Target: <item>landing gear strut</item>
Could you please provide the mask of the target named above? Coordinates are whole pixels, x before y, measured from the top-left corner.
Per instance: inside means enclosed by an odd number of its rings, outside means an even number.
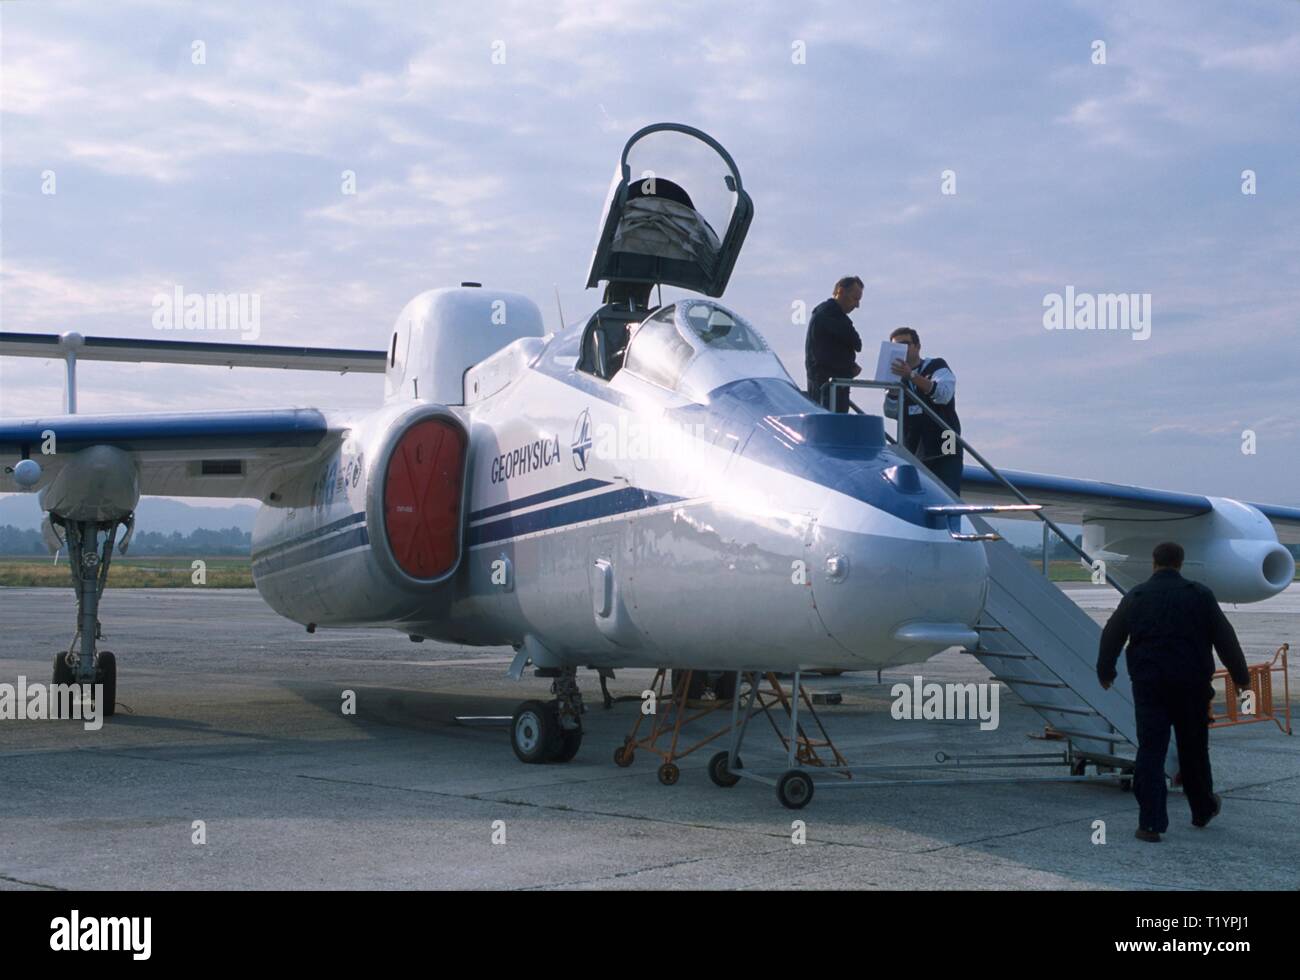
[[[552,693],[556,696],[551,702],[527,701],[520,705],[513,717],[510,731],[512,747],[517,757],[523,762],[533,764],[552,762],[563,763],[572,760],[581,746],[583,732],[581,718],[585,708],[576,680],[576,668],[566,667],[553,673]]]
[[[103,634],[97,613],[106,582],[119,525],[128,528],[123,547],[130,535],[132,517],[109,521],[72,521],[50,514],[51,525],[62,529],[77,601],[77,629],[67,651],[56,654],[52,679],[55,684],[88,685],[93,699],[96,685],[102,685],[101,717],[111,717],[115,714],[116,692],[116,661],[113,652],[97,650],[97,643]]]

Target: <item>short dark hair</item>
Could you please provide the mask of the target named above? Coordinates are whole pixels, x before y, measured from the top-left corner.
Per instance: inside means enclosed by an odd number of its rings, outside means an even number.
[[[1158,567],[1178,569],[1183,565],[1185,555],[1184,548],[1175,542],[1162,542],[1155,547],[1152,554],[1153,564]]]
[[[891,332],[889,339],[892,341],[897,337],[905,334],[910,336],[910,343],[920,344],[919,334],[913,329],[909,327],[900,327]]]
[[[845,290],[853,286],[865,288],[863,281],[858,276],[846,276],[836,281],[834,291]]]

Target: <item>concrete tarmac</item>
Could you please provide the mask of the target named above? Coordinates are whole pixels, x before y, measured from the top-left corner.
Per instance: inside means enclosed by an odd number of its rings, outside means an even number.
[[[892,889],[1297,889],[1300,878],[1300,745],[1268,722],[1212,732],[1212,762],[1224,813],[1206,829],[1194,829],[1182,793],[1170,793],[1170,831],[1159,846],[1136,842],[1137,803],[1113,783],[1038,782],[936,786],[820,787],[808,809],[783,809],[770,788],[749,781],[727,790],[713,786],[704,768],[713,746],[684,759],[678,785],[660,786],[654,759],[643,752],[624,770],[611,757],[640,710],[633,702],[602,710],[595,674],[579,674],[589,707],[583,748],[568,765],[525,766],[513,757],[505,729],[460,725],[457,715],[509,715],[521,700],[548,697],[548,681],[504,677],[512,652],[416,643],[388,630],[306,632],[272,613],[253,591],[113,590],[104,598],[104,648],[117,654],[119,715],[94,732],[74,721],[0,720],[0,889],[472,888],[477,889],[883,888]],[[890,687],[919,673],[926,682],[985,680],[989,674],[972,657],[952,651],[913,667],[811,680],[813,689],[842,692],[843,704],[820,709],[834,739],[851,761],[881,764],[930,763],[935,753],[1060,752],[1061,743],[1037,740],[1043,721],[1003,687],[998,730],[982,733],[975,721],[895,720]],[[54,651],[70,640],[75,606],[70,589],[0,589],[0,683],[48,682]],[[1300,588],[1266,602],[1227,610],[1251,662],[1266,660],[1280,643],[1298,639]],[[1068,593],[1101,622],[1116,602],[1111,590],[1077,586]],[[779,766],[775,738],[760,728],[745,761]],[[629,671],[610,683],[613,695],[636,695],[647,686],[651,671]],[[342,713],[344,691],[355,692],[356,715]],[[805,822],[806,844],[793,843],[794,821]],[[1106,843],[1093,843],[1103,820]],[[1300,691],[1292,666],[1293,701]]]

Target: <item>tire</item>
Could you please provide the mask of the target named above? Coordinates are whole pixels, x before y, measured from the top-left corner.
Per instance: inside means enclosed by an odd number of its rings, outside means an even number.
[[[1081,776],[1085,775],[1087,760],[1083,758],[1078,758],[1072,761],[1070,768],[1070,776]]]
[[[560,748],[560,732],[557,718],[552,706],[540,701],[527,701],[520,705],[513,717],[510,731],[511,745],[518,759],[527,764],[542,764],[553,758]]]
[[[666,762],[659,767],[658,774],[658,778],[661,784],[668,786],[675,785],[678,781],[680,777],[680,771],[678,766],[670,762]]]
[[[95,684],[102,684],[102,703],[101,716],[105,718],[111,717],[115,714],[116,696],[116,664],[115,655],[108,651],[102,651],[98,656],[95,673]]]
[[[57,685],[62,684],[70,684],[74,683],[74,676],[71,668],[66,664],[66,652],[60,652],[55,656],[53,671],[53,684]]]
[[[621,768],[626,768],[630,766],[634,760],[634,751],[628,746],[619,746],[614,753],[614,763]]]
[[[573,730],[561,730],[560,735],[559,747],[551,761],[558,763],[567,763],[575,757],[582,743],[583,732],[581,728]]]
[[[741,779],[729,768],[729,751],[722,751],[711,757],[708,767],[708,772],[711,780],[719,787],[728,788],[735,786]],[[735,769],[743,769],[743,762],[738,755]]]
[[[1132,778],[1125,776],[1120,779],[1119,784],[1119,788],[1123,791],[1128,792],[1132,790]]]
[[[814,796],[814,785],[812,779],[803,771],[796,769],[786,770],[778,780],[776,787],[777,796],[782,805],[789,809],[801,809],[809,803]]]

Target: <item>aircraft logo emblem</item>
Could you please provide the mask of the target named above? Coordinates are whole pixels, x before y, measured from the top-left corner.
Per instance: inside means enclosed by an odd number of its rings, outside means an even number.
[[[585,471],[587,467],[587,458],[592,449],[591,426],[589,410],[584,409],[576,421],[573,436],[573,442],[571,447],[575,468],[580,471]]]

